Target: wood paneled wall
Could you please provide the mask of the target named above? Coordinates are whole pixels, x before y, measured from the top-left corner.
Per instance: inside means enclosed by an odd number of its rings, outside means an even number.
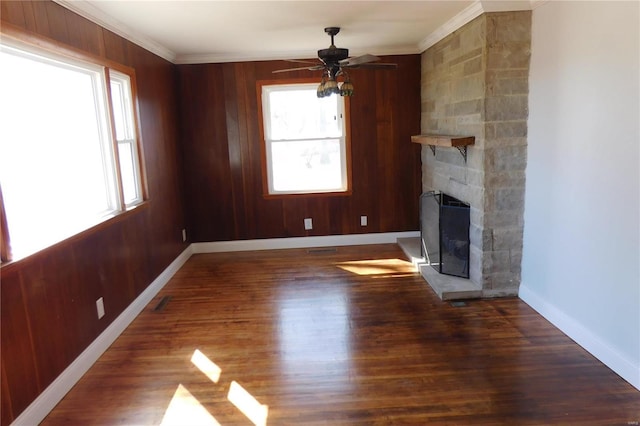
[[[197,242],[313,235],[329,235],[418,230],[418,198],[421,192],[420,175],[420,147],[410,143],[410,136],[420,132],[420,55],[404,55],[383,57],[383,61],[398,63],[398,70],[353,70],[350,74],[356,90],[350,102],[353,191],[352,196],[320,196],[304,198],[268,199],[263,198],[260,128],[262,121],[257,108],[256,81],[263,80],[312,77],[318,73],[303,71],[284,74],[272,74],[273,70],[290,67],[290,63],[282,61],[268,61],[216,64],[178,65],[182,143],[184,163],[185,195],[187,204],[188,230],[192,241]],[[306,216],[313,219],[313,231],[304,231],[303,220]],[[368,227],[360,227],[360,215],[368,215]]]
[[[175,81],[175,65],[168,62],[50,1],[1,1],[0,17],[2,26],[11,25],[62,44],[135,68],[138,88],[141,131],[149,191],[149,203],[105,224],[20,261],[3,266],[1,270],[1,425],[8,425],[186,248],[181,237],[184,221],[178,139]],[[106,316],[98,321],[95,302],[100,297],[104,298]]]

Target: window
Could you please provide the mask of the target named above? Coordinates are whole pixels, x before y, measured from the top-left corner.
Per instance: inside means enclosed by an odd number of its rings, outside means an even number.
[[[0,192],[8,235],[3,235],[3,247],[10,238],[13,257],[23,257],[86,229],[111,216],[143,201],[143,190],[134,114],[131,80],[128,75],[93,63],[84,62],[21,46],[1,44],[0,49]],[[9,259],[11,254],[3,253],[4,261]]]
[[[139,165],[140,164],[137,147],[136,132],[133,116],[133,105],[131,89],[131,84],[129,76],[112,70],[110,74],[111,97],[113,109],[113,117],[116,136],[124,202],[126,206],[134,205],[142,201],[142,196]]]
[[[349,175],[348,118],[346,114],[345,101],[342,96],[317,97],[317,82],[304,83],[259,85],[263,122],[266,195],[330,193],[349,193]]]

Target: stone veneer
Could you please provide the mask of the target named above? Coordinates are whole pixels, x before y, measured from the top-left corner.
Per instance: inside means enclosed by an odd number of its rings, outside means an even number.
[[[482,297],[517,295],[520,282],[521,272],[525,174],[527,151],[528,83],[531,32],[531,11],[484,13],[422,53],[422,70],[421,93],[422,105],[421,130],[422,134],[442,134],[466,136],[475,136],[475,145],[469,147],[467,164],[456,148],[436,148],[436,155],[425,145],[422,149],[422,191],[439,190],[469,203],[471,207],[470,244],[470,280],[481,288]]]

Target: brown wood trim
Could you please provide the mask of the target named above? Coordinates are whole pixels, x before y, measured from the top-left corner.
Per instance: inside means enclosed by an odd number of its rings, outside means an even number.
[[[119,155],[119,149],[117,139],[115,123],[113,103],[111,89],[110,72],[108,67],[104,67],[106,98],[107,96],[108,112],[109,124],[111,131],[111,136],[110,140],[113,153],[114,168],[116,169],[116,183],[118,194],[118,203],[119,208],[124,208],[125,204],[124,199],[123,188]]]
[[[325,192],[294,194],[270,194],[268,186],[267,165],[267,161],[262,101],[262,87],[272,85],[283,85],[296,84],[319,83],[318,78],[298,78],[267,80],[260,80],[256,81],[257,112],[259,123],[262,177],[263,199],[279,199],[319,197],[352,196],[352,177],[351,144],[350,101],[349,97],[344,97],[345,143],[345,150],[347,174],[347,190],[336,192]]]
[[[280,80],[258,80],[256,83],[256,88],[257,116],[260,139],[261,170],[262,182],[262,191],[265,198],[269,196],[267,162],[267,156],[265,142],[265,134],[263,113],[262,100],[262,87],[273,84],[277,84]]]
[[[4,204],[1,185],[0,188],[0,261],[4,263],[12,260],[12,257],[10,241],[10,237]]]
[[[334,192],[326,192],[291,194],[267,194],[263,195],[263,199],[293,199],[300,198],[298,199],[309,198],[314,198],[337,197],[343,197],[352,196],[352,190],[346,190],[348,191]]]
[[[144,160],[145,159],[142,135],[140,124],[140,114],[138,94],[136,74],[134,69],[132,73],[126,73],[129,75],[131,84],[131,94],[133,105],[133,118],[136,135],[136,141],[138,152],[138,162],[141,182],[142,198],[144,200],[149,200],[149,189],[148,185],[146,164]]]
[[[352,177],[352,169],[351,142],[351,102],[350,97],[344,97],[344,111],[345,117],[343,118],[345,123],[345,157],[347,172],[347,191],[348,195],[351,195],[353,186]]]
[[[411,141],[415,143],[434,146],[452,147],[472,145],[475,143],[475,136],[461,136],[439,135],[433,135],[425,134],[423,135],[417,135],[411,136]]]
[[[93,226],[77,233],[65,239],[24,257],[7,262],[0,265],[0,269],[3,274],[11,272],[16,268],[20,267],[30,259],[34,254],[49,251],[57,251],[71,245],[76,241],[86,238],[92,235],[100,233],[109,227],[115,224],[123,221],[132,216],[143,213],[149,206],[150,201],[145,201],[124,211],[114,213],[109,216],[104,218]]]
[[[99,65],[105,66],[126,74],[131,75],[135,74],[135,70],[128,66],[88,52],[72,47],[68,45],[23,29],[7,22],[3,21],[0,27],[0,35],[4,38],[9,39],[11,43],[26,45],[77,60],[88,62]]]

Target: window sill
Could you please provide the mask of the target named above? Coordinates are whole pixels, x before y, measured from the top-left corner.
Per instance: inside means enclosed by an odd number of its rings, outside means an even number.
[[[127,219],[132,216],[144,212],[148,207],[151,202],[147,200],[122,212],[113,213],[102,218],[98,222],[86,229],[80,232],[34,252],[23,255],[19,257],[15,257],[10,261],[0,263],[0,269],[4,273],[10,272],[25,263],[31,258],[36,255],[51,250],[61,249],[72,244],[77,241],[88,237],[104,230],[111,226]]]
[[[352,190],[347,190],[349,191],[331,192],[302,193],[282,194],[263,194],[263,199],[285,199],[308,198],[315,198],[338,197],[352,196]]]

